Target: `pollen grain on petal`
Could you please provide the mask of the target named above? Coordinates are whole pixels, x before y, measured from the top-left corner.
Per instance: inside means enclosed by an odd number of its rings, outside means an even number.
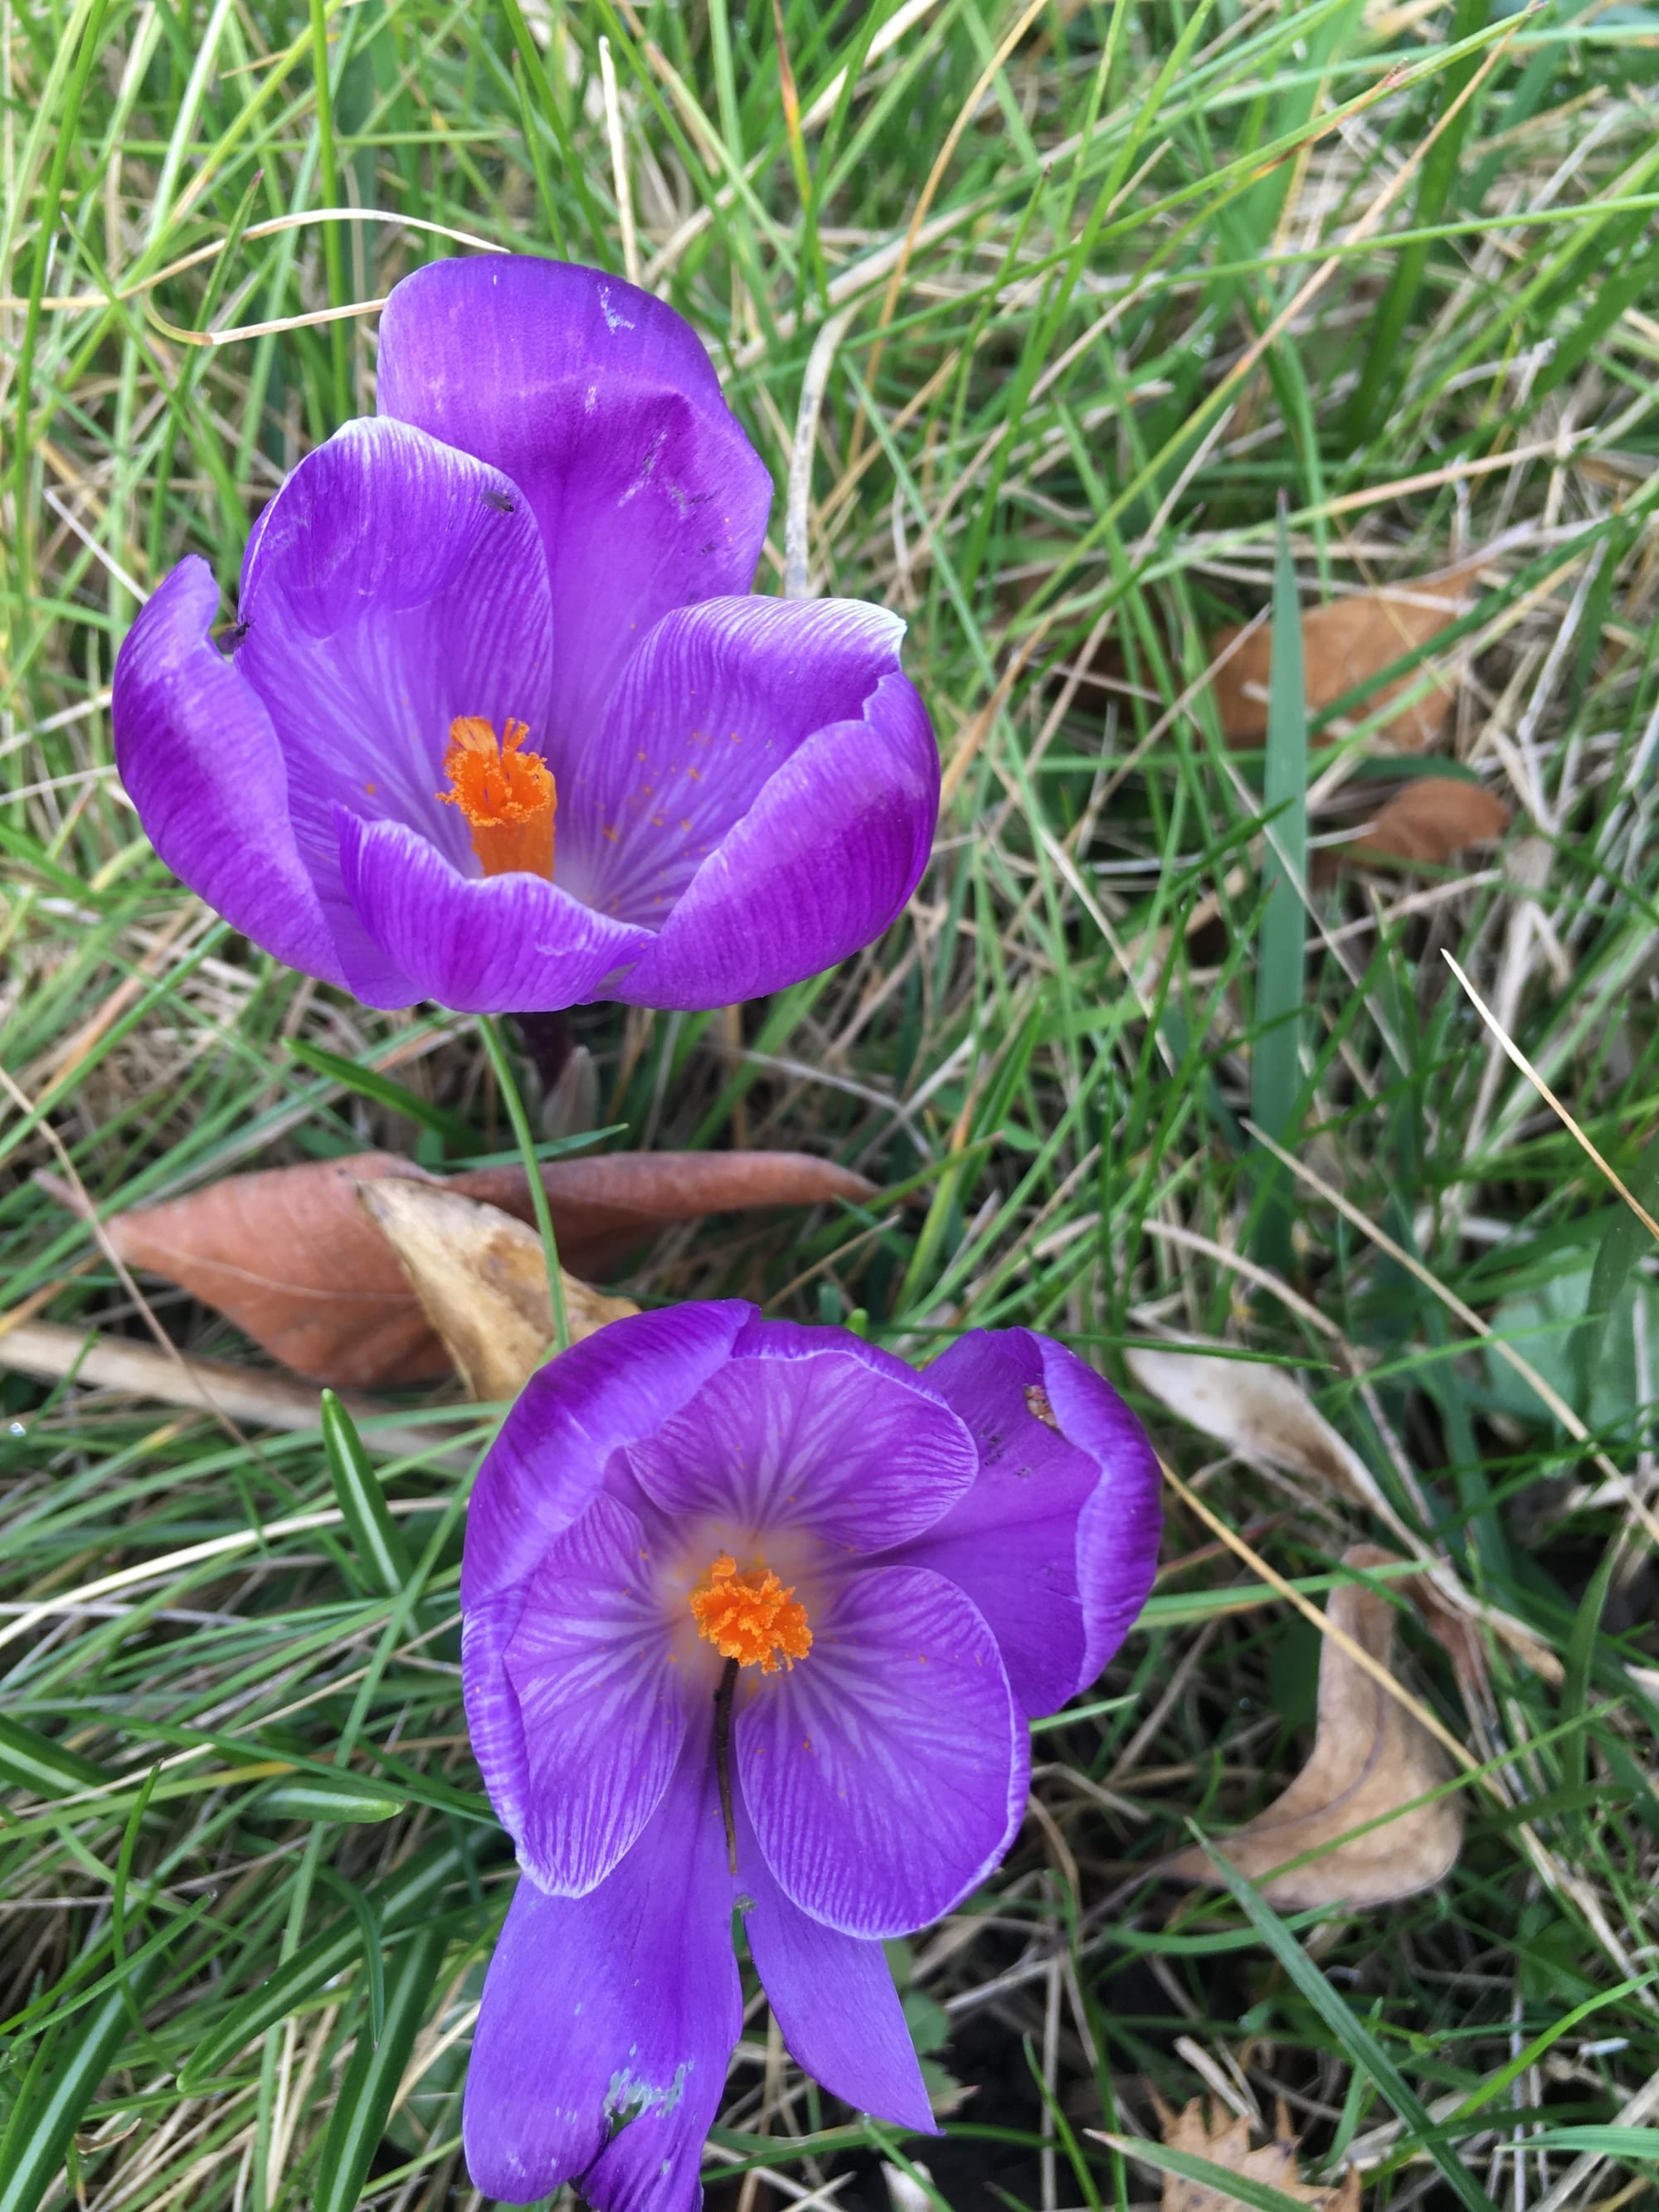
[[[735,1559],[724,1552],[715,1558],[702,1583],[690,1594],[689,1603],[701,1635],[725,1657],[743,1666],[759,1665],[763,1674],[772,1674],[807,1656],[813,1639],[804,1606],[795,1600],[793,1586],[784,1587],[775,1572],[762,1567],[739,1574]]]
[[[528,725],[509,719],[499,741],[490,721],[480,717],[459,717],[452,722],[443,766],[452,788],[437,795],[445,802],[460,806],[468,823],[473,847],[486,878],[512,872],[526,872],[552,878],[556,794],[553,775],[539,755],[526,749]]]

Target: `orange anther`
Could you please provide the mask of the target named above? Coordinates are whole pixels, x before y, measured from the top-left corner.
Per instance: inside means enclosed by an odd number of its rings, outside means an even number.
[[[783,1587],[776,1575],[766,1568],[739,1575],[733,1557],[723,1553],[715,1559],[702,1583],[688,1600],[700,1634],[726,1658],[746,1666],[757,1663],[766,1674],[778,1671],[780,1656],[787,1668],[808,1654],[813,1640],[804,1606],[794,1600],[793,1587]]]
[[[452,722],[443,769],[453,788],[439,795],[445,802],[459,805],[468,823],[473,846],[486,878],[518,871],[551,878],[553,870],[556,793],[554,778],[540,755],[523,750],[528,725],[509,719],[499,743],[492,724],[480,717],[461,717]]]

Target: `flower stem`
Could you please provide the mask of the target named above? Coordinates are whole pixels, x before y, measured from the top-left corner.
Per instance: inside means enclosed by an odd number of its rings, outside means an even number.
[[[730,1771],[730,1743],[732,1705],[738,1671],[738,1661],[734,1658],[726,1660],[715,1695],[714,1747],[720,1799],[727,1849],[729,1871],[735,1875],[738,1867]]]
[[[527,1117],[496,1021],[489,1016],[480,1016],[480,1027],[486,1049],[526,1166],[531,1200],[543,1245],[548,1273],[556,1352],[568,1350],[570,1340],[562,1271],[550,1206]]]
[[[337,209],[341,203],[331,88],[325,0],[311,0],[310,25],[319,147],[319,179],[325,204],[331,209]],[[349,366],[345,323],[336,320],[331,327],[330,340],[334,387],[333,402],[337,426],[351,414]],[[332,221],[324,226],[323,247],[330,307],[338,308],[347,304],[341,227]]]

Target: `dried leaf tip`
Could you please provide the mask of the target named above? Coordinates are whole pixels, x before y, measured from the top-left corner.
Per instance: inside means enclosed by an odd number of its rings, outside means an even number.
[[[360,1184],[357,1200],[392,1246],[427,1316],[475,1401],[511,1401],[546,1356],[555,1331],[545,1259],[539,1236],[510,1214],[433,1182],[389,1177]],[[605,1296],[567,1273],[562,1281],[572,1342],[639,1310],[630,1300]]]
[[[1167,2148],[1206,2160],[1250,2180],[1263,2184],[1297,2203],[1316,2208],[1318,2212],[1358,2212],[1361,2202],[1359,2170],[1349,2165],[1337,2184],[1310,2184],[1301,2180],[1297,2158],[1299,2139],[1292,2130],[1284,2099],[1277,2099],[1271,2141],[1256,2148],[1250,2148],[1251,2122],[1245,2117],[1223,2114],[1213,2100],[1191,2100],[1178,2115],[1153,2092],[1161,2136]],[[1164,2174],[1161,2212],[1235,2212],[1237,2200],[1205,2185],[1168,2172]]]
[[[1356,1582],[1333,1590],[1326,1611],[1333,1633],[1322,1638],[1315,1742],[1307,1763],[1281,1796],[1229,1838],[1218,1840],[1230,1863],[1261,1886],[1263,1895],[1278,1907],[1297,1909],[1339,1903],[1353,1905],[1389,1903],[1431,1887],[1449,1873],[1461,1849],[1464,1820],[1462,1796],[1434,1794],[1451,1771],[1446,1755],[1426,1726],[1345,1648],[1344,1638],[1387,1670],[1392,1656],[1397,1614],[1390,1599]],[[1194,1846],[1164,1863],[1160,1871],[1174,1880],[1211,1883],[1219,1878],[1207,1850]],[[1357,1546],[1344,1554],[1343,1565],[1363,1571],[1397,1564],[1393,1555],[1373,1546]]]

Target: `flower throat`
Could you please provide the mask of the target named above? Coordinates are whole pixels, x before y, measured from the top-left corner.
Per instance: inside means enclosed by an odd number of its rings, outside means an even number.
[[[556,793],[554,778],[540,755],[524,749],[529,726],[509,719],[500,741],[490,721],[480,717],[459,717],[452,722],[442,768],[453,788],[437,794],[444,802],[459,806],[469,826],[473,848],[485,877],[525,872],[550,880],[553,872]]]

